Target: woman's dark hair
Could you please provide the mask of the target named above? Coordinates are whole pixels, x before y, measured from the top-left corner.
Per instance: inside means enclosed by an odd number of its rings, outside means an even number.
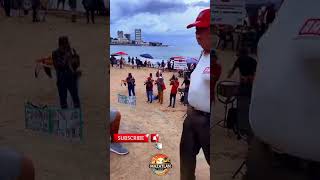
[[[132,75],[131,73],[130,73],[128,73],[128,77],[130,77],[131,79]]]
[[[171,82],[171,80],[175,80],[176,78],[174,74],[173,74],[170,80]]]
[[[60,37],[59,38],[58,43],[59,47],[63,48],[70,49],[70,45],[69,40],[67,36],[62,36]]]
[[[152,73],[150,73],[149,76],[152,77]]]

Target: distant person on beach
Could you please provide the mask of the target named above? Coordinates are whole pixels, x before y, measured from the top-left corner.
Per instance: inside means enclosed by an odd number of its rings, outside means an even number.
[[[131,57],[129,55],[128,60],[128,64],[132,63],[131,62]]]
[[[79,72],[77,69],[79,66],[80,62],[79,57],[76,52],[75,49],[71,48],[68,38],[68,37],[64,36],[60,36],[58,42],[59,46],[57,50],[53,51],[52,56],[54,66],[56,71],[57,79],[57,86],[59,94],[61,108],[64,109],[68,108],[67,100],[68,90],[73,100],[74,109],[75,108],[80,108],[80,101],[78,93],[78,84]]]
[[[147,61],[145,59],[144,63],[144,67],[147,67]]]
[[[198,64],[191,75],[188,97],[189,104],[187,110],[187,115],[184,121],[180,144],[180,180],[196,180],[195,173],[197,155],[202,147],[203,151],[207,162],[210,166],[210,105],[213,101],[214,95],[210,94],[210,78],[214,81],[216,77],[210,77],[210,55],[212,44],[212,35],[210,31],[210,9],[206,9],[200,12],[194,23],[188,25],[187,28],[196,27],[195,36],[198,43],[203,49]]]
[[[87,23],[88,25],[90,22],[90,18],[91,16],[91,21],[94,25],[95,21],[95,12],[97,9],[98,4],[97,0],[82,0],[82,3],[85,10],[86,11]]]
[[[184,100],[183,104],[186,105],[188,104],[188,95],[190,83],[190,80],[188,76],[185,76],[183,83],[182,82],[181,86],[185,85],[184,88]]]
[[[150,73],[149,77],[147,79],[144,84],[146,87],[147,98],[147,102],[148,102],[152,103],[153,99],[153,82],[154,80],[152,78],[152,73]]]
[[[171,68],[170,61],[169,59],[167,62],[167,68],[169,72]]]
[[[57,9],[59,9],[60,5],[61,3],[62,5],[62,10],[66,9],[65,8],[65,0],[58,0],[57,3]]]
[[[139,68],[139,60],[136,56],[135,60],[137,68],[138,70]]]
[[[1,147],[3,148],[0,148],[0,179],[3,180],[35,180],[35,169],[33,161],[28,157],[11,149],[5,148]]]
[[[132,92],[133,97],[134,95],[135,97],[135,80],[131,73],[129,73],[127,78],[126,79],[126,80],[128,87],[128,91],[130,97]]]
[[[162,69],[163,73],[165,70],[165,63],[163,59],[162,61],[161,65]]]
[[[3,3],[4,8],[6,16],[9,17],[11,17],[11,8],[12,0],[4,0]]]
[[[112,66],[113,67],[116,61],[116,58],[113,56],[110,57],[110,62]]]
[[[158,92],[158,96],[159,102],[162,106],[163,102],[163,92],[165,89],[164,79],[163,78],[161,73],[160,73],[155,83],[157,86]]]
[[[31,1],[32,5],[32,12],[33,22],[39,22],[39,14],[40,4],[41,6],[40,0],[33,0]]]
[[[131,60],[132,68],[133,70],[134,68],[134,60],[133,56]]]
[[[123,67],[124,62],[124,58],[121,57],[120,62],[120,69],[124,68]]]
[[[161,72],[160,70],[157,70],[156,75],[157,78],[160,76]]]
[[[120,111],[117,110],[111,107],[110,110],[110,137],[111,141],[110,146],[110,151],[115,153],[119,155],[125,155],[129,153],[128,149],[123,146],[122,144],[118,143],[116,143],[113,136],[115,135],[113,134],[118,134],[119,132],[120,125],[121,119],[121,115]]]
[[[175,75],[173,74],[171,78],[169,79],[170,83],[171,81],[176,79]]]
[[[173,78],[175,79],[171,80],[170,84],[171,86],[170,99],[170,103],[168,107],[171,107],[171,105],[173,109],[174,107],[175,109],[176,97],[178,91],[179,83],[178,78]]]
[[[77,1],[78,0],[69,0],[69,6],[70,8],[72,13],[71,14],[71,20],[72,22],[76,22],[76,17],[77,19],[76,15]]]

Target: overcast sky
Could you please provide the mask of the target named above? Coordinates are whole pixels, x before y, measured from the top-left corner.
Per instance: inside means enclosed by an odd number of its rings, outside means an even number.
[[[146,41],[160,41],[172,45],[176,45],[186,43],[196,43],[194,32],[195,32],[194,28],[190,29],[186,29],[186,26],[190,23],[194,22],[200,11],[209,7],[210,5],[209,0],[128,0],[110,0],[110,17],[111,21],[110,28],[111,37],[117,37],[117,31],[122,30],[126,33],[130,33],[133,40],[134,38],[134,29],[138,28],[142,28],[142,38]]]

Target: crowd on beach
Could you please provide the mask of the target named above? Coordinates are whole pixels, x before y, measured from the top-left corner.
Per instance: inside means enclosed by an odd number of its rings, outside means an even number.
[[[32,21],[35,22],[46,21],[46,17],[49,9],[54,9],[53,5],[51,0],[0,0],[0,7],[3,7],[5,16],[10,17],[13,15],[12,10],[18,10],[18,16],[23,16],[21,15],[27,16],[32,9]],[[90,23],[90,19],[94,25],[95,21],[95,15],[107,15],[107,10],[103,0],[82,0],[82,5],[85,10],[86,15],[87,19],[87,23]],[[71,21],[76,23],[77,15],[77,0],[68,0],[68,3],[71,14]],[[55,10],[59,10],[60,5],[63,5],[61,10],[65,10],[66,0],[58,0],[56,5]]]
[[[230,25],[221,25],[216,27],[216,33],[219,39],[218,43],[216,45],[216,49],[220,49],[223,50],[228,47],[230,42],[233,50],[235,50],[235,43],[236,41],[235,34],[237,34],[237,45],[236,49],[239,49],[240,45],[242,47],[246,46],[251,49],[251,52],[256,53],[257,47],[259,40],[273,22],[276,16],[277,10],[275,4],[271,3],[264,6],[260,7],[257,11],[256,15],[252,16],[247,16],[243,23],[243,25],[234,27]]]
[[[177,72],[172,70],[172,66],[166,68],[163,60],[155,73],[155,80],[151,72],[144,82],[144,85],[146,88],[147,103],[151,103],[156,99],[161,104],[163,104],[164,92],[166,89],[166,84],[164,79],[163,74],[166,70],[170,72]],[[189,75],[185,74],[183,82],[180,89],[180,84],[179,79],[174,73],[169,80],[171,88],[170,93],[170,103],[168,107],[175,108],[176,104],[176,97],[179,92],[181,93],[181,97],[180,101],[185,105],[187,105],[188,88],[190,84]],[[135,89],[136,81],[132,73],[128,73],[128,75],[121,83],[128,87],[128,96],[135,96],[136,94]],[[124,58],[120,58],[118,66],[120,69],[124,67]],[[148,67],[152,68],[152,66],[145,61],[145,65],[137,65],[137,69],[144,67]],[[157,90],[157,95],[154,94],[154,86]],[[129,57],[129,62],[135,60]],[[136,58],[136,62],[139,62],[139,59]],[[135,67],[133,63],[132,68]],[[112,64],[112,68],[113,66],[115,64]],[[184,85],[184,88],[181,87]]]
[[[152,61],[146,60],[143,61],[141,60],[137,57],[132,57],[131,59],[130,55],[127,60],[125,58],[121,57],[118,59],[113,55],[110,56],[110,61],[111,67],[116,67],[122,69],[126,66],[124,65],[131,66],[132,69],[136,68],[139,69],[143,67],[152,68],[156,68],[160,69],[164,72],[166,69],[170,72],[175,71],[177,71],[179,75],[179,77],[183,77],[183,73],[186,71],[189,77],[190,75],[196,67],[197,65],[197,63],[187,63],[187,68],[183,70],[175,70],[174,63],[175,63],[173,59],[169,59],[165,64],[165,61],[163,59],[161,62],[153,63]]]

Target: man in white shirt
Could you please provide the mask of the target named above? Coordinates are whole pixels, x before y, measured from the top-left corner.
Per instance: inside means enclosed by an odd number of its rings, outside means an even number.
[[[206,159],[209,165],[210,163],[210,56],[212,41],[211,42],[212,36],[210,32],[210,9],[206,9],[200,12],[195,22],[187,26],[187,28],[196,27],[196,38],[199,44],[203,49],[198,63],[191,76],[188,98],[189,105],[187,112],[187,116],[184,122],[180,145],[180,180],[195,180],[196,157],[202,147]]]

